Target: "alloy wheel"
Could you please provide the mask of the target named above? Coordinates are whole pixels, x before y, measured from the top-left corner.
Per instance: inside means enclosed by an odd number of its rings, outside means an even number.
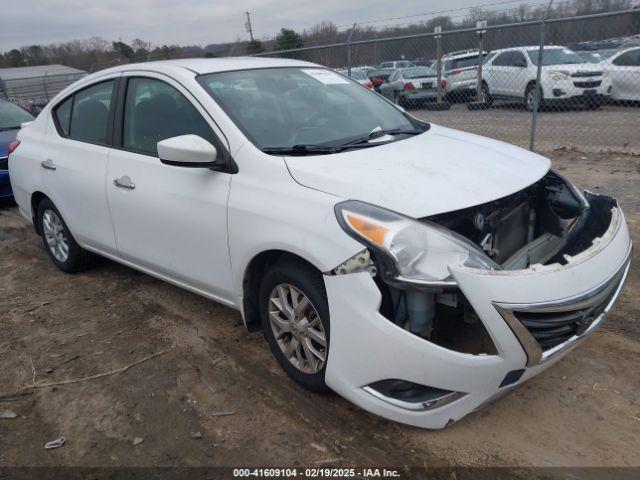
[[[48,209],[43,213],[42,221],[43,233],[48,246],[55,259],[62,263],[66,262],[69,256],[69,243],[65,233],[63,224],[56,212]]]
[[[327,341],[324,327],[315,307],[304,293],[292,285],[284,283],[276,286],[272,291],[269,297],[269,320],[275,338],[286,359],[299,370],[308,374],[314,374],[320,372],[326,363],[327,347]]]

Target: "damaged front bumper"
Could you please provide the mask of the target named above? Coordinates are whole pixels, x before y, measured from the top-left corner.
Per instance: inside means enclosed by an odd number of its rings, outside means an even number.
[[[623,214],[617,205],[612,209],[609,227],[587,248],[573,256],[565,255],[562,264],[534,265],[526,269],[491,271],[463,267],[450,267],[451,275],[481,321],[495,346],[495,354],[472,354],[451,350],[420,337],[396,325],[380,313],[381,291],[368,271],[340,275],[324,275],[331,317],[331,342],[326,370],[326,382],[336,392],[364,409],[389,419],[426,428],[441,428],[493,400],[547,368],[578,344],[599,325],[620,291],[629,268],[632,244]],[[400,397],[386,390],[386,384],[397,380],[417,386],[415,395]],[[572,318],[572,333],[560,343],[547,341],[557,333],[557,325],[566,326]]]

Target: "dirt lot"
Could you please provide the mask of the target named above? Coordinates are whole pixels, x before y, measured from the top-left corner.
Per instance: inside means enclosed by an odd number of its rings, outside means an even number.
[[[7,409],[18,414],[15,419],[0,419],[0,467],[34,465],[121,466],[302,465],[531,466],[640,466],[640,322],[640,261],[634,260],[626,288],[603,328],[555,366],[497,402],[441,431],[428,431],[396,424],[363,412],[335,395],[316,395],[300,389],[280,371],[260,333],[246,333],[237,312],[107,260],[92,270],[74,276],[59,272],[49,260],[31,226],[10,205],[0,208],[0,412]],[[561,149],[551,153],[556,166],[580,186],[614,195],[621,201],[635,242],[640,245],[640,157],[614,154],[586,154]],[[159,352],[166,352],[117,374],[71,384],[23,390],[24,386],[81,378],[113,371]],[[55,450],[44,450],[45,442],[64,436],[67,444]],[[133,447],[135,437],[144,441]]]

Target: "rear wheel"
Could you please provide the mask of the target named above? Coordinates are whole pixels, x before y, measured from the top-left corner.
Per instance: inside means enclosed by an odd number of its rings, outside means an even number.
[[[479,100],[489,105],[492,105],[493,101],[488,85],[484,82],[482,82],[481,86],[481,90],[482,98]]]
[[[88,265],[91,255],[79,246],[73,237],[62,217],[62,216],[51,200],[44,198],[38,206],[37,217],[44,247],[53,263],[61,270],[68,273],[73,273],[82,269]]]
[[[261,285],[259,295],[261,321],[265,336],[273,353],[280,365],[293,380],[308,389],[315,391],[328,391],[325,381],[325,371],[329,347],[329,335],[330,331],[328,303],[321,273],[302,262],[287,260],[275,264],[266,273]]]

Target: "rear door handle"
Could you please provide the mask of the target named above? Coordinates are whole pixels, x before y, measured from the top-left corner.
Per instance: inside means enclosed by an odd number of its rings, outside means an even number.
[[[50,159],[46,159],[46,160],[41,162],[41,167],[45,169],[52,170],[56,170],[56,166],[52,160]]]
[[[113,180],[113,184],[117,187],[131,190],[135,189],[135,185],[127,175],[125,175],[121,177]]]

